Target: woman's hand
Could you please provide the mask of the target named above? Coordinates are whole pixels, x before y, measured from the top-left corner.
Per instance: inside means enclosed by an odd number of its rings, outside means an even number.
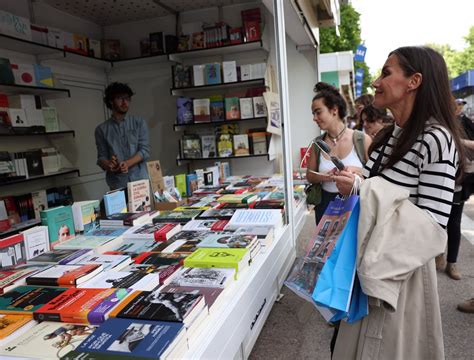
[[[338,189],[339,193],[343,195],[349,195],[351,192],[355,179],[355,174],[349,171],[343,170],[339,172],[338,173],[338,174],[334,176],[334,180]]]

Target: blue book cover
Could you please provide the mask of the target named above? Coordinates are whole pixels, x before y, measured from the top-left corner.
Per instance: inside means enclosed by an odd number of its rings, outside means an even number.
[[[222,83],[221,77],[221,73],[220,64],[218,63],[212,63],[210,64],[206,64],[205,67],[205,80],[207,85],[218,84]]]
[[[197,174],[193,173],[194,174],[187,174],[186,177],[186,189],[187,195],[188,197],[192,196],[193,192],[198,189],[198,179]]]
[[[176,99],[177,111],[177,124],[188,124],[193,123],[193,99],[188,97],[179,97]]]
[[[111,228],[101,227],[97,229],[95,229],[87,233],[88,236],[94,236],[103,237],[101,236],[110,237],[116,237],[120,236],[126,231],[130,229],[130,227],[115,227]]]
[[[118,213],[123,213],[127,212],[127,206],[125,194],[125,190],[119,190],[104,195],[104,203],[106,215],[107,216]]]
[[[36,83],[36,86],[41,87],[54,87],[52,72],[50,67],[37,64],[33,64]]]
[[[106,321],[82,342],[76,351],[82,351],[88,353],[99,353],[109,355],[131,355],[157,359],[162,357],[163,354],[167,349],[180,334],[184,335],[182,324],[178,323],[155,321],[138,320],[115,318],[111,318]]]

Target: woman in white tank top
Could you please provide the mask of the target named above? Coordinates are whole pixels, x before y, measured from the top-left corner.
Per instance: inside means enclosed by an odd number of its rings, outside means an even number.
[[[343,119],[345,118],[347,109],[346,104],[344,99],[336,88],[328,84],[320,82],[315,87],[316,94],[313,98],[311,108],[313,116],[313,120],[325,133],[323,139],[331,149],[331,155],[337,156],[343,163],[349,171],[361,174],[363,166],[367,160],[368,156],[367,151],[372,139],[368,135],[364,135],[364,155],[361,160],[357,154],[353,139],[354,137],[354,130],[348,129]],[[334,199],[338,193],[337,187],[333,181],[334,165],[330,160],[325,158],[322,154],[317,158],[315,148],[314,145],[311,150],[308,165],[307,178],[310,183],[321,183],[322,187],[322,194],[321,203],[315,207],[316,223],[318,223],[330,201]]]

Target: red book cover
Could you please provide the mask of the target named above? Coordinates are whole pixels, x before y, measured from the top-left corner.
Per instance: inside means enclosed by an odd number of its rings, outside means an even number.
[[[166,241],[170,238],[169,233],[179,225],[180,227],[180,224],[172,223],[166,223],[158,230],[154,232],[154,237],[155,241]]]
[[[213,231],[223,231],[228,222],[228,220],[218,220],[212,225],[210,230]]]
[[[88,314],[107,297],[116,291],[116,289],[88,289],[72,288],[67,290],[49,302],[33,313],[34,319],[40,321],[56,321],[61,322],[85,324],[89,323],[88,318]]]
[[[58,280],[58,285],[61,286],[65,286],[76,285],[77,280],[84,276],[85,276],[94,271],[99,267],[102,265],[94,264],[89,264],[87,265],[83,265],[81,266],[77,269],[64,273]]]
[[[261,37],[260,22],[256,21],[247,21],[244,23],[245,41],[248,42],[257,41],[261,39]]]

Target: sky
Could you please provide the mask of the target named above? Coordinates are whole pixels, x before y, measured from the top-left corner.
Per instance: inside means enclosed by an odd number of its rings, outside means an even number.
[[[470,27],[474,25],[474,0],[351,0],[352,6],[360,13],[361,37],[365,42],[367,49],[365,60],[369,67],[371,74],[382,68],[389,52],[401,46],[412,45],[424,45],[428,43],[449,44],[453,49],[461,50],[467,46],[463,37],[467,36]]]

